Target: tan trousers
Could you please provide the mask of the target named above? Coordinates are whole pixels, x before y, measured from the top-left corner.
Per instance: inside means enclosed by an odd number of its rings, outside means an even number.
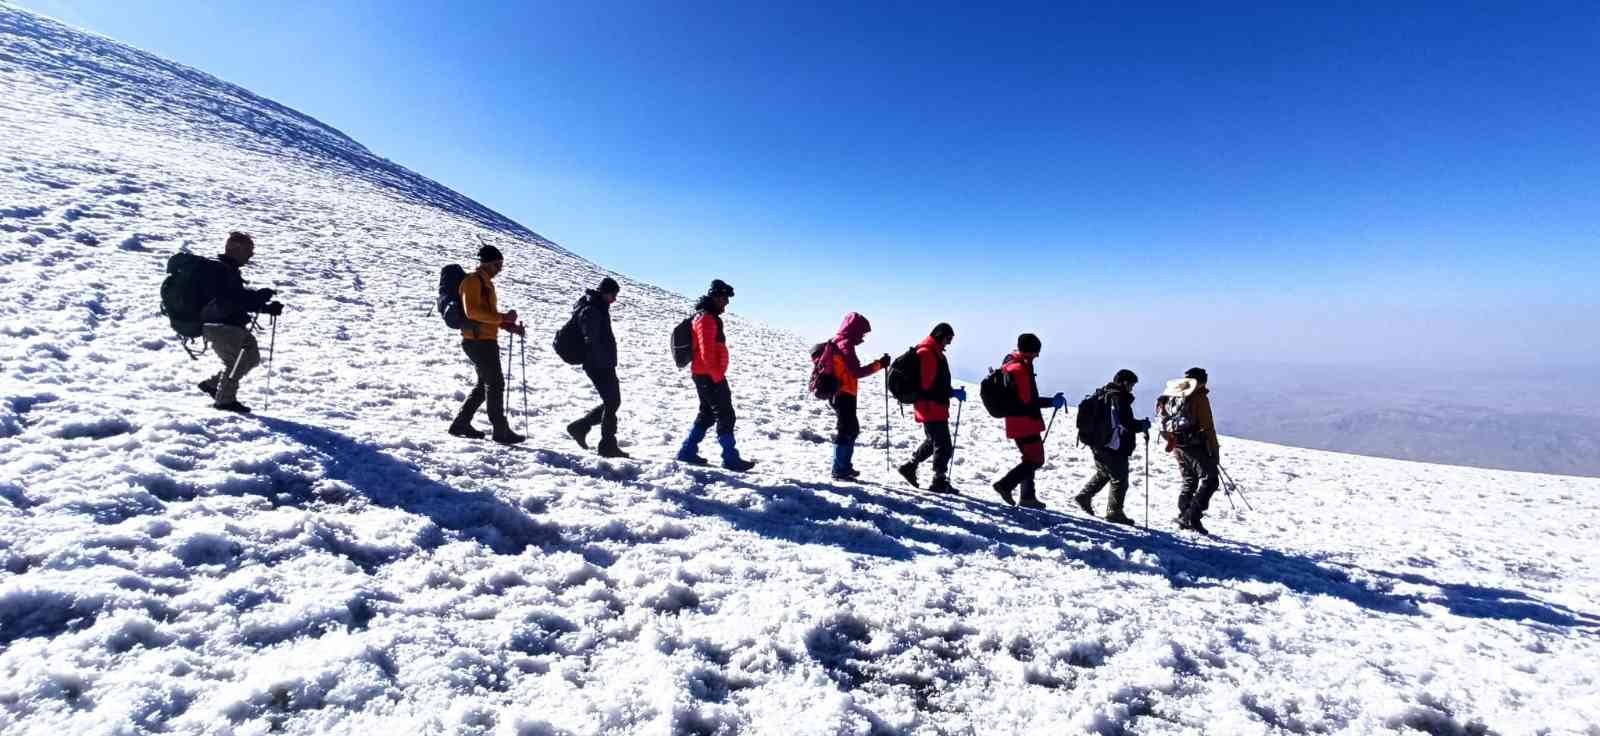
[[[235,402],[239,381],[260,363],[261,359],[256,339],[248,329],[231,325],[219,324],[205,324],[202,333],[223,363],[223,369],[216,377],[217,388],[215,402],[218,407]]]

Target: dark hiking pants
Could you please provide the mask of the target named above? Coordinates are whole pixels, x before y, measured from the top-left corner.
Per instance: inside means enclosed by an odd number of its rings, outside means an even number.
[[[615,445],[618,419],[618,412],[621,402],[620,385],[615,368],[584,365],[584,372],[589,378],[603,402],[578,421],[585,426],[591,428],[598,424],[601,428],[601,444],[606,445]]]
[[[1007,490],[1021,487],[1023,499],[1036,498],[1034,485],[1036,471],[1043,466],[1045,461],[1043,441],[1040,435],[1035,434],[1015,439],[1023,460],[998,481]]]
[[[858,417],[856,394],[836,393],[830,403],[836,414],[836,426],[835,443],[843,445],[853,445],[860,434],[860,425]]]
[[[1096,472],[1086,485],[1080,495],[1091,498],[1109,484],[1111,489],[1106,513],[1122,513],[1124,501],[1129,484],[1130,458],[1122,453],[1106,448],[1092,448]]]
[[[1205,444],[1178,447],[1177,452],[1180,472],[1183,480],[1179,501],[1179,517],[1199,520],[1207,510],[1211,499],[1218,486],[1219,480],[1218,462]]]
[[[476,384],[459,411],[456,421],[459,425],[469,424],[486,399],[488,404],[488,413],[492,424],[497,428],[507,425],[503,405],[505,384],[497,340],[465,340],[462,344],[463,350],[473,365],[476,372]]]
[[[924,422],[923,427],[925,438],[912,457],[912,465],[918,465],[932,457],[935,478],[946,476],[953,451],[949,422],[939,422]]]
[[[701,434],[715,424],[718,436],[733,435],[736,418],[728,381],[714,382],[709,376],[696,374],[693,378],[700,403],[699,412],[694,423],[695,430]]]

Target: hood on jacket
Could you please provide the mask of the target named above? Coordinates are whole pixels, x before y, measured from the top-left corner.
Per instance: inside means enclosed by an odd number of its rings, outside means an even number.
[[[836,336],[836,340],[848,346],[860,345],[864,340],[866,335],[871,329],[870,324],[866,318],[858,313],[852,312],[846,315]]]

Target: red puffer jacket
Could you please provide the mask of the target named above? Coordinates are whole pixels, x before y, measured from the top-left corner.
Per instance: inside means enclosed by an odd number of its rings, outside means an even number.
[[[949,402],[950,380],[948,365],[944,356],[944,346],[932,336],[926,338],[917,346],[920,374],[920,386],[925,395],[929,393],[945,397],[938,400],[927,398],[919,399],[914,403],[915,419],[920,423],[949,421]]]
[[[1031,361],[1024,359],[1020,352],[1015,352],[1007,358],[1002,370],[1006,372],[1012,384],[1016,387],[1018,400],[1025,409],[1022,415],[1005,417],[1006,438],[1014,439],[1041,434],[1047,429],[1040,409],[1051,405],[1051,399],[1038,396],[1036,380]]]

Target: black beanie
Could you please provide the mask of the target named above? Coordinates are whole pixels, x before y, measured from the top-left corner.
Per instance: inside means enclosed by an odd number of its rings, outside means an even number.
[[[1131,385],[1139,382],[1138,376],[1132,371],[1128,369],[1121,369],[1114,376],[1113,382]]]
[[[596,291],[603,294],[616,294],[620,292],[620,286],[617,281],[610,277],[604,277],[600,283]]]
[[[1206,384],[1208,380],[1208,375],[1205,369],[1198,367],[1192,367],[1184,373],[1185,378],[1193,379]]]
[[[1035,335],[1031,333],[1022,333],[1017,340],[1017,347],[1019,351],[1026,353],[1036,353],[1041,351],[1042,344],[1039,338]]]
[[[934,326],[929,335],[937,340],[942,340],[952,338],[955,334],[952,326],[947,323],[942,322]]]
[[[709,289],[707,295],[711,297],[727,297],[731,298],[735,295],[733,287],[719,279],[712,281]]]
[[[478,252],[478,260],[483,263],[503,261],[503,257],[499,249],[491,245],[483,245]]]

